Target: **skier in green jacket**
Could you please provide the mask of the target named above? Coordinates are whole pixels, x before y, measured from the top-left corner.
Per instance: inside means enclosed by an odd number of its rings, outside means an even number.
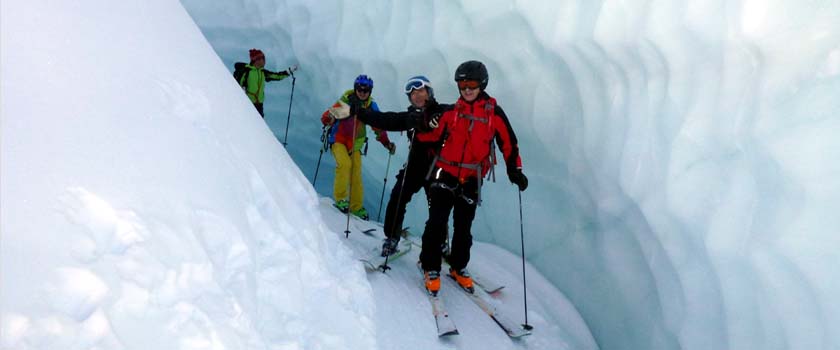
[[[265,99],[264,92],[266,82],[281,80],[293,74],[297,69],[296,65],[291,66],[287,70],[280,72],[274,72],[264,69],[265,65],[265,56],[261,50],[255,49],[249,50],[250,64],[246,65],[242,62],[235,64],[235,71],[241,73],[237,78],[239,84],[243,89],[261,116],[264,118],[263,104]]]

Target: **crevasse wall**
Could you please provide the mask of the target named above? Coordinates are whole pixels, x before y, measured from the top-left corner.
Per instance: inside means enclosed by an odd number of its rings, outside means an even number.
[[[440,102],[452,102],[458,96],[451,78],[457,64],[469,59],[483,60],[490,70],[489,91],[505,109],[517,134],[531,187],[523,193],[527,257],[573,301],[603,349],[820,349],[840,347],[840,335],[828,332],[840,321],[840,275],[832,269],[840,259],[840,218],[835,214],[840,205],[840,142],[835,136],[840,129],[840,27],[840,5],[830,1],[459,1],[402,2],[300,1],[241,1],[217,3],[182,1],[226,64],[247,59],[247,48],[259,47],[268,53],[270,69],[300,63],[287,150],[310,179],[318,161],[319,114],[362,72],[376,80],[374,95],[385,110],[399,110],[408,104],[400,88],[407,77],[423,73],[432,79]],[[484,201],[474,225],[474,236],[518,252],[520,242],[516,192],[500,170],[499,182],[484,186]],[[376,212],[388,156],[374,143],[365,162],[366,207]],[[290,83],[274,83],[268,89],[267,121],[279,138],[284,137]],[[325,155],[316,187],[323,195],[331,194],[331,156]],[[418,231],[426,217],[422,200],[413,200],[407,225]],[[390,169],[389,191],[396,165],[404,160],[404,139],[401,148]]]

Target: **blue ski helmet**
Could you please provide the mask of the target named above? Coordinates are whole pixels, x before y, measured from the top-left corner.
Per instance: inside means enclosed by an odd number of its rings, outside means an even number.
[[[425,76],[419,75],[421,76],[415,76],[408,79],[405,86],[405,92],[407,96],[410,96],[411,92],[416,89],[426,88],[427,91],[430,98],[434,97],[434,94],[432,86],[429,80]]]
[[[357,77],[354,82],[354,89],[358,89],[361,87],[367,87],[367,88],[372,90],[373,88],[373,81],[371,78],[364,74],[362,74]]]

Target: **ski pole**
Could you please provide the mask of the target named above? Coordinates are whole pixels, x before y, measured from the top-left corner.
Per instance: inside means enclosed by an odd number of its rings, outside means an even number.
[[[525,313],[525,323],[522,325],[525,330],[531,330],[534,328],[528,324],[527,291],[527,286],[525,272],[525,261],[524,238],[523,218],[522,209],[522,199],[521,195],[522,191],[519,191],[519,206],[520,222],[521,244],[522,264],[523,286],[524,291],[523,293]]]
[[[412,135],[409,143],[409,154],[407,159],[405,165],[402,170],[402,175],[401,183],[396,205],[394,210],[399,210],[402,198],[403,191],[408,168],[410,164],[411,156],[411,145],[413,145],[414,138],[416,131]],[[380,267],[381,272],[385,273],[389,268],[388,263],[390,255],[387,255],[384,262]],[[397,221],[394,217],[394,221],[391,227],[393,233],[396,228],[395,226]],[[387,209],[386,211],[386,220],[387,218]],[[394,215],[398,215],[395,212]]]
[[[287,145],[287,140],[290,121],[290,116],[292,105],[293,98],[296,79],[290,67],[289,72],[293,79],[292,82],[292,86],[289,106],[287,118],[287,122],[284,139],[283,143],[284,147]]]
[[[355,115],[346,121],[350,121],[352,118],[353,126],[352,139],[354,144],[350,151],[350,172],[348,188],[349,190],[348,197],[351,204],[353,196],[352,194],[353,182],[353,156],[355,152],[354,147],[355,149],[356,133],[357,129],[356,120],[357,122]],[[346,222],[346,228],[344,232],[347,238],[349,238],[349,232],[350,234],[349,226],[351,211],[350,205],[348,206]],[[357,164],[360,168],[361,164]],[[359,161],[361,162],[361,157]]]
[[[316,182],[321,161],[323,154],[327,149],[328,145],[327,135],[329,128],[326,124],[323,128],[323,131],[321,137],[322,147],[320,148],[320,152],[313,180],[313,186],[314,186]]]
[[[377,219],[377,221],[380,221],[381,217],[382,206],[384,198],[387,182],[389,169],[392,156],[392,155],[389,148],[389,153],[388,162],[387,162],[385,175],[383,181],[383,188],[380,200],[379,209]]]

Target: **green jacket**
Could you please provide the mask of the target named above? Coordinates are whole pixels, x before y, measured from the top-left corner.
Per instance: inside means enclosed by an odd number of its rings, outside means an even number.
[[[247,95],[252,103],[263,103],[265,99],[264,94],[265,82],[282,80],[290,75],[288,71],[274,72],[256,67],[251,65],[246,65],[247,71],[242,77],[239,83],[245,90]]]

